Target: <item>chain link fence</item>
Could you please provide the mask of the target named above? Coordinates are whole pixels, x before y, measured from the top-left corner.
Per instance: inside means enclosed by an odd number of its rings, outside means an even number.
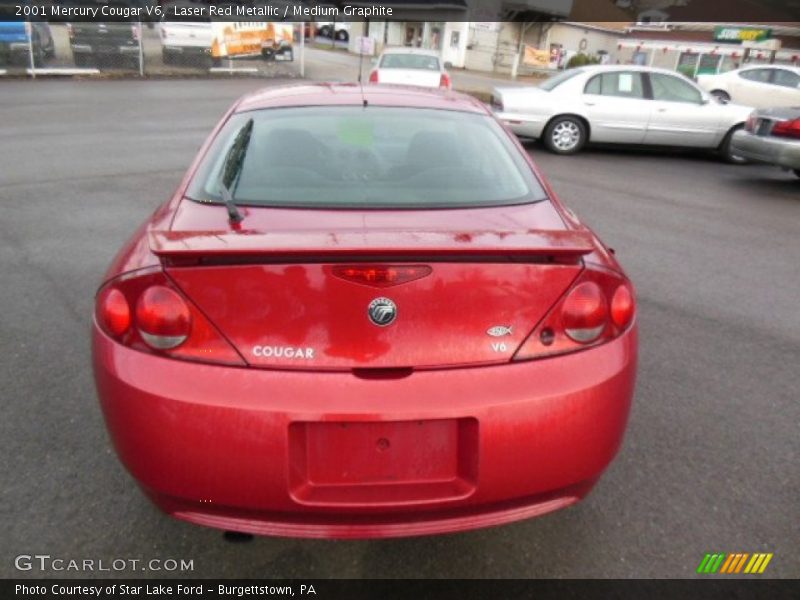
[[[0,75],[35,77],[49,75],[124,76],[187,76],[241,74],[269,78],[294,78],[303,76],[305,33],[309,29],[301,23],[283,26],[282,39],[269,40],[254,50],[237,51],[233,58],[213,46],[212,23],[163,22],[159,23],[89,22],[59,23],[31,22],[0,22]]]

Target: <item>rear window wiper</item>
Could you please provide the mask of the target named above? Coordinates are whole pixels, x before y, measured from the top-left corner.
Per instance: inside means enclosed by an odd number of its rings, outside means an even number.
[[[239,223],[243,218],[236,205],[234,197],[251,136],[254,122],[251,117],[237,134],[235,139],[229,150],[223,165],[220,192],[227,209],[230,222]]]

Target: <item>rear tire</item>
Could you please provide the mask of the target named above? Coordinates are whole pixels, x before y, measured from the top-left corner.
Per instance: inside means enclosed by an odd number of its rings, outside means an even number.
[[[800,178],[800,169],[797,169],[793,170],[794,174],[799,178]]]
[[[732,128],[728,133],[720,146],[719,152],[723,160],[729,164],[740,165],[748,164],[748,160],[733,153],[731,148],[734,134],[744,128],[744,125],[739,125]]]
[[[74,54],[74,63],[76,67],[83,68],[93,66],[94,60],[91,55],[83,54]]]
[[[721,103],[726,104],[730,103],[731,99],[730,95],[726,92],[721,90],[714,90],[709,93],[721,102]]]
[[[574,154],[580,151],[586,143],[588,136],[587,127],[580,118],[572,116],[562,116],[554,119],[547,125],[543,137],[543,142],[546,148],[551,152],[562,155],[569,155]]]
[[[40,68],[44,66],[46,59],[46,51],[42,44],[40,36],[36,33],[34,33],[31,40],[31,44],[33,48],[33,64],[34,68]]]

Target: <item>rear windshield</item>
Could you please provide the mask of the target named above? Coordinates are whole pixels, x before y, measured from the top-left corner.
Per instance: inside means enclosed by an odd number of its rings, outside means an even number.
[[[562,72],[547,79],[537,86],[546,91],[550,91],[554,89],[558,86],[578,75],[584,71],[580,69],[574,68]]]
[[[517,148],[494,119],[486,115],[440,110],[379,107],[344,106],[271,109],[236,114],[227,122],[213,143],[188,188],[187,197],[199,201],[220,203],[223,174],[237,204],[298,207],[403,208],[467,207],[530,202],[545,199],[545,193]],[[228,156],[240,156],[241,132],[247,130],[252,118],[252,131],[241,164],[232,180]]]
[[[420,69],[436,71],[440,71],[440,64],[438,58],[434,56],[401,53],[393,54],[389,53],[384,55],[379,66],[382,69]]]

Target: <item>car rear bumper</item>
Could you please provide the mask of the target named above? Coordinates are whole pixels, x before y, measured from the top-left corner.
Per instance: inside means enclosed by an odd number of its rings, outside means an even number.
[[[540,138],[547,123],[546,117],[532,117],[531,115],[508,112],[495,112],[495,116],[506,124],[516,135],[521,137]]]
[[[739,131],[734,134],[732,145],[732,150],[735,154],[752,161],[771,164],[789,169],[800,169],[800,140],[763,136],[758,136],[746,131]]]
[[[162,48],[164,52],[189,56],[189,55],[196,56],[210,56],[211,52],[211,48],[210,45],[188,45],[164,44]]]
[[[97,54],[120,55],[139,55],[139,45],[100,45],[85,43],[72,43],[71,48],[73,53],[84,54]]]
[[[620,448],[636,380],[636,328],[603,346],[559,357],[492,367],[421,371],[397,378],[361,378],[349,372],[309,372],[235,368],[171,360],[128,349],[110,340],[94,326],[93,341],[95,376],[100,400],[113,443],[123,463],[157,505],[176,518],[224,529],[271,535],[352,538],[405,536],[459,531],[531,517],[573,504],[586,494]]]
[[[29,53],[29,46],[27,40],[23,41],[0,41],[0,54],[20,55]]]

